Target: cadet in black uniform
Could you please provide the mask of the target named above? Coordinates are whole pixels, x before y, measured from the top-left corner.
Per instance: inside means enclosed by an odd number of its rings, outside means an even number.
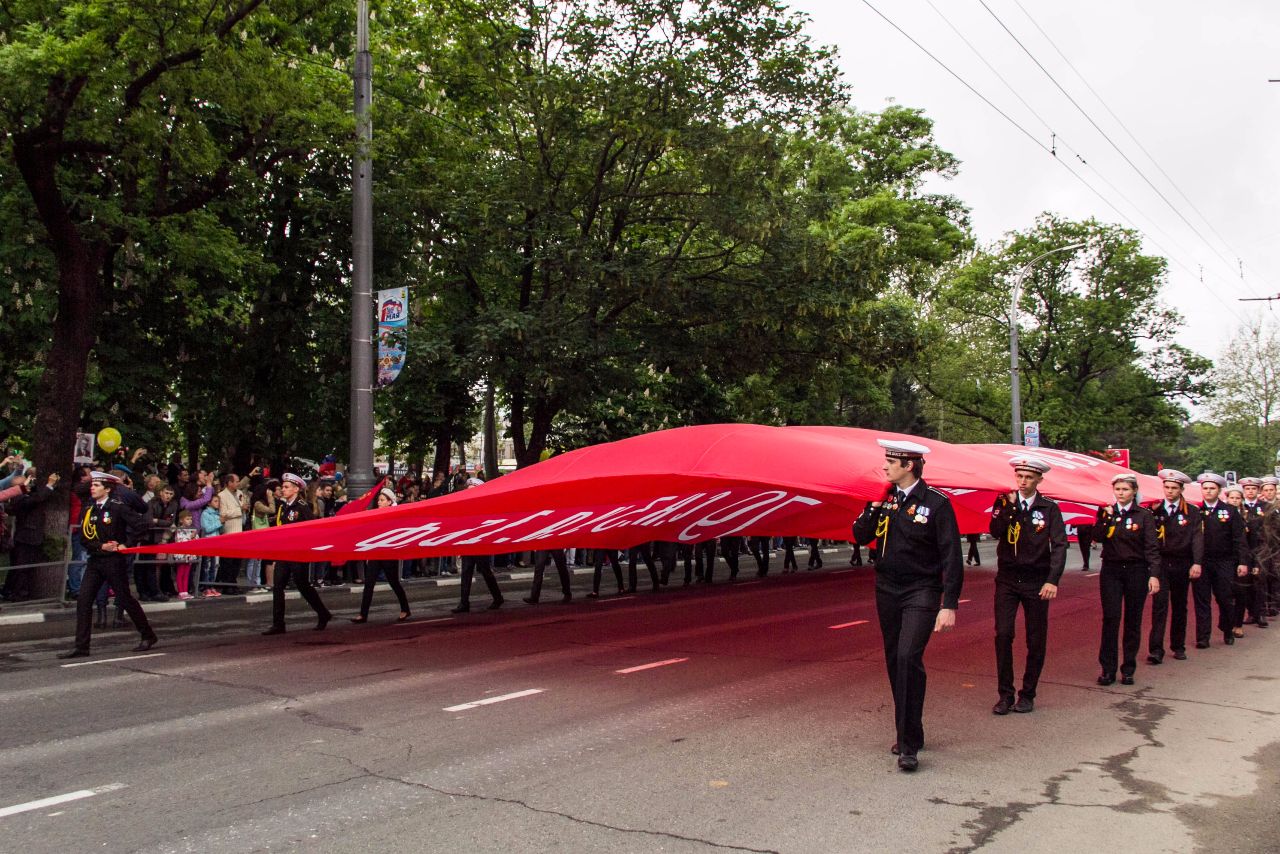
[[[695,570],[698,582],[710,584],[714,582],[714,573],[718,540],[713,538],[699,542],[694,546],[695,554]]]
[[[735,581],[739,571],[739,558],[745,539],[741,536],[725,536],[720,538],[721,555],[729,568],[729,581]]]
[[[923,655],[932,633],[952,630],[963,581],[963,568],[958,527],[951,503],[945,495],[928,487],[921,477],[928,448],[913,442],[878,440],[886,455],[885,471],[891,485],[885,501],[869,503],[853,525],[853,540],[863,544],[879,540],[879,557],[876,563],[876,603],[895,708],[897,740],[891,751],[898,754],[898,768],[911,773],[918,768],[917,754],[924,744],[922,720],[926,683]]]
[[[996,654],[999,698],[992,710],[995,715],[1032,712],[1046,653],[1049,605],[1055,597],[1065,566],[1068,543],[1063,518],[1058,505],[1037,492],[1040,482],[1051,467],[1045,460],[1034,457],[1021,457],[1009,461],[1014,469],[1017,491],[999,496],[994,503],[988,532],[997,540],[997,572],[995,583]],[[1022,685],[1015,704],[1013,654],[1017,610],[1020,604],[1023,610],[1026,634],[1027,656]]]
[[[57,656],[64,659],[90,655],[92,615],[99,588],[108,584],[115,592],[117,604],[124,607],[142,637],[134,652],[143,652],[155,645],[157,639],[140,604],[130,591],[127,556],[120,553],[120,548],[136,545],[147,526],[146,517],[113,496],[113,490],[123,482],[115,475],[103,472],[92,472],[89,488],[89,501],[83,508],[80,522],[82,543],[89,555],[77,598],[77,622],[74,648]]]
[[[652,592],[659,592],[660,583],[653,557],[653,548],[651,542],[645,542],[628,549],[628,591],[634,594],[637,590],[637,559],[643,560],[651,580]]]
[[[594,552],[594,563],[592,592],[588,594],[588,598],[598,598],[604,562],[608,561],[615,577],[618,595],[622,595],[626,590],[624,583],[622,570],[616,550],[612,549],[596,548]]]
[[[267,636],[285,633],[285,592],[291,576],[301,596],[319,616],[314,630],[319,631],[326,627],[332,616],[313,587],[310,578],[310,564],[305,562],[276,561],[272,587],[273,602],[271,627],[262,633]],[[276,525],[285,525],[308,521],[313,518],[312,508],[305,499],[306,482],[297,475],[286,472],[281,481],[282,500],[277,504]]]
[[[1188,593],[1192,579],[1201,576],[1204,547],[1203,521],[1198,507],[1185,501],[1182,490],[1192,479],[1178,470],[1164,469],[1157,474],[1163,482],[1165,499],[1152,510],[1158,525],[1159,550],[1161,559],[1160,590],[1152,597],[1152,622],[1148,642],[1148,664],[1159,665],[1165,655],[1164,638],[1166,623],[1169,627],[1169,646],[1176,660],[1186,660],[1185,646],[1188,608]]]
[[[1260,479],[1253,477],[1245,477],[1239,481],[1243,502],[1237,506],[1245,522],[1245,535],[1251,558],[1249,562],[1249,574],[1235,581],[1234,597],[1235,601],[1234,637],[1242,637],[1246,609],[1250,618],[1248,622],[1262,628],[1268,628],[1267,612],[1260,556],[1263,551],[1263,538],[1264,518],[1268,507],[1265,501],[1260,500],[1259,494],[1262,484]]]
[[[757,577],[762,578],[768,576],[771,555],[770,550],[771,538],[767,536],[751,536],[748,540],[748,547],[750,552],[757,564]]]
[[[1099,580],[1103,614],[1099,661],[1102,671],[1096,682],[1103,686],[1115,683],[1118,652],[1117,648],[1123,616],[1123,659],[1120,663],[1121,683],[1132,686],[1141,638],[1141,625],[1146,596],[1158,592],[1160,564],[1157,523],[1151,513],[1137,503],[1137,478],[1130,474],[1121,474],[1112,479],[1113,488],[1117,503],[1100,509],[1094,531],[1102,543],[1101,574]]]
[[[1227,646],[1234,643],[1232,628],[1234,609],[1232,589],[1233,579],[1248,573],[1248,548],[1245,540],[1243,519],[1235,508],[1220,499],[1220,490],[1227,485],[1225,478],[1209,471],[1198,476],[1204,498],[1201,508],[1204,531],[1203,572],[1199,577],[1192,575],[1197,649],[1204,649],[1210,646],[1212,599],[1218,600],[1218,627]]]

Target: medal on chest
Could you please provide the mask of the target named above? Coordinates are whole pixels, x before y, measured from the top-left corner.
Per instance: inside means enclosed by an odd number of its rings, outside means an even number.
[[[1046,520],[1042,511],[1037,510],[1032,512],[1031,517],[1031,522],[1037,533],[1042,532],[1046,525]]]
[[[111,525],[112,517],[110,511],[104,509],[101,514],[101,522],[105,525]]]
[[[920,505],[908,509],[908,514],[912,516],[912,522],[919,524],[924,524],[928,522],[930,510],[927,507]]]
[[[1229,513],[1224,509],[1219,509],[1217,513],[1218,518],[1219,522],[1226,523],[1229,519]]]

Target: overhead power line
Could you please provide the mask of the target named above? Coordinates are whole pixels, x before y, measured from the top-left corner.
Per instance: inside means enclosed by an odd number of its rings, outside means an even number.
[[[977,0],[980,4],[997,23],[1040,70],[1148,186],[1203,243],[1229,267],[1233,266],[1230,261],[1182,212],[1148,177],[1145,173],[1079,103],[1033,53],[991,8],[985,0]]]
[[[1198,273],[1175,255],[1152,238],[1127,215],[1118,209],[1115,204],[1077,172],[1063,159],[1055,156],[1053,150],[1002,109],[878,8],[869,0],[862,0],[863,4],[915,46],[935,63],[997,113],[1041,150],[1054,157],[1054,161],[1064,168],[1118,216],[1132,227],[1169,259],[1195,277]],[[1244,323],[1244,318],[1214,288],[1208,288],[1209,293],[1238,321]]]

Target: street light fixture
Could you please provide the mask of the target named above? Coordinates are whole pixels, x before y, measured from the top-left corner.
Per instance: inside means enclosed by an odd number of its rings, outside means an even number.
[[[1084,247],[1088,243],[1083,241],[1049,250],[1037,256],[1020,268],[1015,275],[1008,318],[1010,341],[1011,413],[1012,444],[1023,444],[1021,412],[1019,366],[1019,347],[1017,318],[1018,304],[1023,280],[1034,265],[1047,256],[1057,253]]]

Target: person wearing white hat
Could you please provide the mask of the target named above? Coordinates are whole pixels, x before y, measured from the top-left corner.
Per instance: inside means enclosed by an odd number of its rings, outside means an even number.
[[[71,650],[57,655],[63,659],[88,656],[90,652],[91,633],[94,604],[100,588],[108,584],[115,592],[118,605],[122,606],[141,634],[141,640],[134,652],[146,652],[158,642],[142,606],[129,590],[128,563],[120,549],[137,544],[147,525],[146,517],[113,496],[112,491],[123,482],[116,475],[103,472],[92,472],[89,487],[90,501],[83,509],[80,521],[81,541],[89,556],[77,598],[75,646]]]
[[[886,458],[884,471],[890,483],[884,501],[869,502],[853,525],[853,539],[860,544],[879,543],[879,558],[876,563],[876,605],[894,703],[897,740],[891,751],[898,754],[898,768],[913,773],[919,766],[917,754],[924,744],[923,717],[926,682],[923,656],[931,634],[954,629],[964,570],[957,520],[948,496],[927,486],[921,477],[928,448],[915,442],[880,439]]]
[[[1209,648],[1212,622],[1212,600],[1217,599],[1219,617],[1217,625],[1227,646],[1234,644],[1233,629],[1234,611],[1233,580],[1248,573],[1248,547],[1245,540],[1243,519],[1235,507],[1221,499],[1220,491],[1228,485],[1226,479],[1216,473],[1205,472],[1198,477],[1204,500],[1201,506],[1204,534],[1203,571],[1199,577],[1192,576],[1192,588],[1195,612],[1196,648],[1201,649]]]
[[[1119,660],[1119,669],[1122,685],[1133,685],[1137,654],[1141,643],[1141,627],[1147,594],[1158,593],[1160,564],[1157,524],[1152,514],[1138,503],[1136,475],[1124,473],[1113,477],[1112,484],[1116,502],[1099,509],[1095,530],[1102,543],[1101,570],[1099,580],[1103,614],[1099,659],[1102,671],[1096,682],[1105,686],[1115,683],[1120,648],[1121,625],[1123,620],[1123,658]]]
[[[326,627],[332,616],[314,588],[310,579],[310,563],[301,562],[277,561],[272,584],[272,626],[261,634],[268,635],[277,635],[285,632],[285,591],[291,577],[302,597],[319,616],[314,630],[320,631]],[[282,500],[277,504],[276,525],[294,524],[307,521],[314,517],[310,504],[302,497],[308,485],[304,479],[292,473],[285,473],[281,479],[281,490]]]
[[[1191,478],[1178,470],[1162,469],[1157,476],[1162,480],[1164,500],[1152,510],[1157,523],[1160,557],[1160,589],[1152,598],[1152,622],[1148,638],[1148,664],[1158,665],[1163,661],[1165,653],[1164,641],[1166,625],[1169,631],[1169,646],[1175,660],[1186,660],[1185,648],[1188,611],[1188,596],[1192,579],[1201,576],[1203,556],[1203,522],[1200,508],[1187,502],[1183,496],[1184,487],[1191,482]]]
[[[1268,627],[1268,619],[1261,562],[1262,564],[1264,516],[1269,506],[1261,498],[1262,479],[1247,476],[1239,481],[1244,498],[1238,506],[1245,524],[1245,537],[1251,556],[1249,575],[1235,578],[1233,594],[1235,606],[1233,633],[1236,638],[1242,637],[1246,610],[1249,615],[1248,623],[1264,628]]]
[[[998,496],[992,506],[989,532],[997,541],[997,574],[995,580],[995,609],[998,698],[992,714],[1027,713],[1033,711],[1039,679],[1046,656],[1049,607],[1056,594],[1065,567],[1068,545],[1064,520],[1057,504],[1039,493],[1038,486],[1051,467],[1047,461],[1036,457],[1023,456],[1011,459],[1017,490]],[[1015,699],[1013,648],[1019,605],[1024,613],[1027,654],[1021,690]]]
[[[1280,483],[1280,478],[1273,476],[1266,476],[1261,478],[1261,486],[1259,496],[1261,501],[1265,502],[1269,506],[1273,504],[1277,498],[1277,488]]]

